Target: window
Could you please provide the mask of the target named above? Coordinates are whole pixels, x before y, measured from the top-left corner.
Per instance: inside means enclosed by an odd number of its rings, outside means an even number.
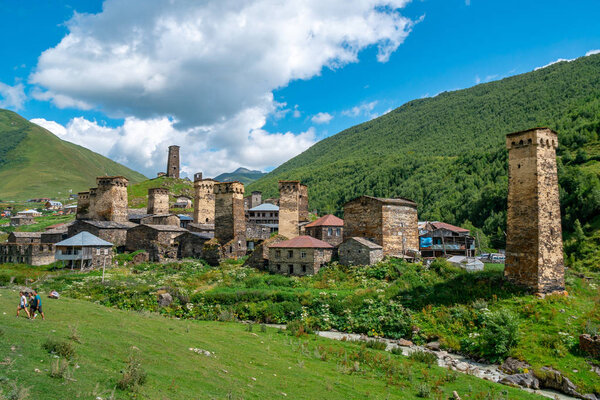
[[[281,257],[281,252],[280,250],[276,250],[275,252],[275,256],[277,257]]]
[[[304,251],[302,251],[301,254],[301,258],[304,258],[302,259],[306,258],[307,253]]]
[[[96,249],[96,255],[100,255],[101,254],[101,250],[99,249],[100,248]]]
[[[337,237],[341,236],[341,228],[336,228],[336,235]]]
[[[277,264],[277,270],[280,271],[281,271],[281,264]]]
[[[294,272],[294,270],[293,265],[289,265],[288,267],[289,271],[289,274],[293,274]]]
[[[293,250],[288,250],[288,258],[293,258]]]
[[[327,233],[328,231],[327,235],[329,236],[332,236],[333,234],[333,228],[329,227]]]
[[[302,272],[305,273],[306,273],[307,269],[306,265],[303,265],[302,268]]]

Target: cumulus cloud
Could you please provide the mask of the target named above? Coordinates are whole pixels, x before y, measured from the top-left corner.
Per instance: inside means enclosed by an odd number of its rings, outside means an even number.
[[[372,112],[379,101],[373,101],[368,103],[363,103],[359,105],[355,106],[350,109],[342,111],[343,115],[351,117],[366,116],[372,118],[377,117],[377,114]]]
[[[600,54],[600,49],[593,49],[595,50],[591,50],[587,52],[586,52],[585,56],[595,55],[596,54]]]
[[[333,115],[330,114],[326,112],[320,112],[316,114],[311,118],[311,122],[318,124],[326,124],[330,122],[333,118]]]
[[[22,109],[27,97],[24,91],[24,85],[21,83],[11,86],[0,81],[0,107],[13,109],[14,110],[18,110]]]

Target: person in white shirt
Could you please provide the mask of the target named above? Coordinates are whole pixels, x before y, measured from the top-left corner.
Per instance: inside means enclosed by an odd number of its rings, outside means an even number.
[[[20,291],[19,293],[20,297],[20,301],[19,305],[17,309],[17,319],[19,316],[19,314],[21,310],[25,310],[26,314],[29,319],[31,317],[29,311],[27,307],[28,306],[27,297],[26,297],[24,292]]]

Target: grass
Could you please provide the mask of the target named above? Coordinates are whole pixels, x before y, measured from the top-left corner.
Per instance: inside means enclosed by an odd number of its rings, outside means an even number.
[[[418,398],[426,384],[440,398],[448,398],[454,389],[465,399],[490,398],[533,399],[535,395],[465,375],[455,380],[447,380],[448,371],[435,367],[426,369],[406,358],[375,350],[361,348],[352,343],[335,342],[313,336],[293,337],[270,328],[249,330],[243,324],[168,319],[152,313],[140,313],[107,308],[88,302],[64,298],[57,300],[43,299],[47,321],[15,319],[12,311],[18,299],[17,291],[0,289],[0,308],[8,311],[0,316],[0,324],[4,333],[0,338],[0,351],[4,368],[0,370],[1,384],[7,391],[15,381],[20,387],[29,388],[31,398],[109,398],[113,392],[116,398],[173,399],[202,398],[310,398],[401,399]],[[58,342],[69,341],[72,324],[77,324],[81,343],[70,342],[76,353],[70,364],[60,363],[41,346],[50,340]],[[131,366],[131,352],[137,353],[139,365],[146,373],[146,381],[133,392],[116,388]],[[211,352],[209,357],[193,349],[201,349]]]
[[[158,187],[168,188],[171,194],[170,198],[170,202],[175,202],[175,195],[185,195],[193,198],[194,194],[193,183],[189,180],[164,177],[159,177],[150,179],[128,186],[128,198],[129,206],[133,208],[143,208],[147,206],[147,199],[148,189]],[[172,212],[177,213],[194,210],[173,209]]]

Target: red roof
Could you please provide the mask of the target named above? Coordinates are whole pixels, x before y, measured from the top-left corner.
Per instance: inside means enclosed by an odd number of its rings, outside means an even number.
[[[443,222],[431,222],[431,225],[435,227],[433,228],[440,229],[444,229],[452,231],[458,233],[468,233],[469,231],[470,230],[459,227]]]
[[[299,236],[293,239],[280,242],[270,246],[270,247],[275,248],[322,248],[333,249],[334,247],[330,244],[315,238],[308,236]]]
[[[338,226],[340,227],[344,225],[344,221],[341,219],[331,214],[328,214],[312,222],[305,226],[306,227],[331,226]]]

